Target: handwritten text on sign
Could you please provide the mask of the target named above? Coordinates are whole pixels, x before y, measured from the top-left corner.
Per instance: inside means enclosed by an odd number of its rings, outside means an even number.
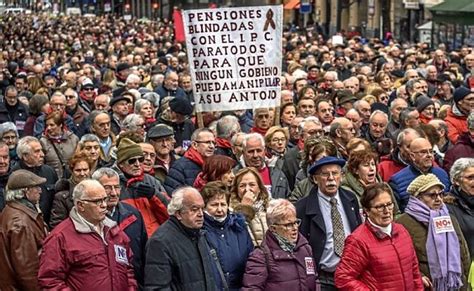
[[[193,85],[193,89],[197,112],[235,110],[278,106],[280,102],[280,81],[282,52],[281,48],[282,22],[282,6],[260,6],[258,7],[228,8],[185,11],[183,16],[186,35],[186,42]]]

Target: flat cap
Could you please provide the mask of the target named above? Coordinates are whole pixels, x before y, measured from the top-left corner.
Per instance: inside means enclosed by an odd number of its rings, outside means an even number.
[[[43,184],[47,181],[47,179],[39,176],[27,170],[21,169],[14,171],[9,177],[7,183],[7,188],[10,190],[15,190],[19,189],[32,187],[39,186]]]

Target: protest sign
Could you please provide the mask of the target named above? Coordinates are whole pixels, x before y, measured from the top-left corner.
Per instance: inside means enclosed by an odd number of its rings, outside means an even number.
[[[183,16],[187,49],[193,86],[196,112],[220,111],[270,107],[279,106],[281,89],[280,85],[282,50],[281,44],[282,30],[282,6],[258,6],[252,7],[209,9],[184,11]]]

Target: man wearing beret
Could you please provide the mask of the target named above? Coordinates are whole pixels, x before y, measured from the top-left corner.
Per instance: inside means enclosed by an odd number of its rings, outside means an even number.
[[[447,116],[445,120],[448,126],[448,137],[454,145],[457,141],[459,136],[464,133],[468,132],[466,120],[470,113],[470,112],[474,111],[474,93],[469,89],[465,87],[461,86],[455,90],[453,100],[454,98],[454,103],[452,108],[448,109]]]
[[[166,120],[160,117],[158,120],[158,123],[162,123],[167,125],[173,128],[175,139],[175,152],[180,155],[184,154],[188,147],[190,143],[191,137],[195,129],[194,125],[188,117],[192,114],[193,108],[190,102],[186,98],[180,97],[175,97],[169,102],[170,114],[170,120]]]
[[[111,127],[113,134],[117,135],[121,132],[122,128],[122,123],[125,118],[129,113],[129,104],[131,104],[133,100],[133,96],[128,92],[124,92],[119,96],[112,98],[110,102],[111,112],[110,116],[111,118]]]
[[[321,290],[336,290],[334,283],[334,274],[336,267],[340,261],[344,245],[345,238],[358,226],[362,223],[357,198],[352,192],[340,188],[342,176],[342,169],[345,164],[345,160],[330,156],[322,158],[314,163],[309,169],[309,173],[317,186],[313,187],[309,195],[296,202],[297,217],[302,220],[300,227],[301,234],[307,238],[312,249],[314,261],[318,262],[317,269],[321,286]]]
[[[5,194],[6,206],[0,218],[0,290],[40,290],[37,279],[39,264],[39,259],[38,255],[41,250],[43,241],[47,234],[47,229],[39,209],[39,203],[42,190],[40,186],[46,182],[45,178],[40,177],[29,171],[20,169],[12,173],[8,180]]]
[[[174,133],[173,129],[169,126],[164,124],[157,124],[150,129],[147,134],[147,141],[154,147],[156,154],[156,158],[154,168],[155,173],[154,176],[157,179],[163,184],[170,168],[173,164],[180,156],[175,155],[173,151],[175,142]]]
[[[121,189],[121,201],[130,204],[140,211],[143,217],[148,236],[151,236],[155,230],[169,218],[166,208],[168,202],[165,190],[159,181],[148,174],[144,173],[142,165],[144,161],[143,151],[140,145],[127,138],[122,138],[117,148],[117,158],[116,163],[112,168],[119,174]]]

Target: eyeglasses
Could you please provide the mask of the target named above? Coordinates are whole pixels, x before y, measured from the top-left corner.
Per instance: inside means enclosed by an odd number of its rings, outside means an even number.
[[[93,199],[83,199],[79,201],[85,202],[92,203],[96,205],[96,206],[100,206],[104,204],[105,202],[105,204],[109,201],[109,197],[103,197],[105,198]]]
[[[136,158],[132,158],[128,160],[127,159],[127,163],[130,165],[134,165],[138,160],[139,163],[143,163],[144,161],[144,157],[138,157]]]
[[[421,151],[413,152],[415,154],[419,154],[423,156],[427,156],[428,155],[432,156],[434,154],[433,150],[419,150]]]
[[[107,194],[108,193],[112,192],[112,190],[115,190],[116,193],[120,191],[121,190],[121,186],[119,185],[106,185],[104,186],[103,186]]]
[[[73,99],[77,96],[73,95],[65,95],[66,99],[69,100]]]
[[[381,205],[370,207],[375,209],[379,212],[383,212],[385,209],[389,210],[393,210],[394,206],[394,203],[392,202],[389,203]]]
[[[272,141],[270,142],[275,143],[284,143],[286,142],[286,138],[274,138],[270,140]]]
[[[196,143],[201,144],[212,145],[216,145],[216,142],[212,140],[208,140],[210,141],[195,141]]]
[[[432,198],[430,199],[434,200],[438,197],[440,197],[441,200],[445,195],[445,192],[443,191],[440,192],[431,192],[421,193],[422,196],[426,196]]]
[[[84,91],[94,91],[94,88],[83,88]]]
[[[300,219],[296,219],[296,221],[284,224],[280,224],[274,223],[274,225],[278,226],[282,226],[284,228],[288,230],[299,227],[301,224],[302,220]]]

